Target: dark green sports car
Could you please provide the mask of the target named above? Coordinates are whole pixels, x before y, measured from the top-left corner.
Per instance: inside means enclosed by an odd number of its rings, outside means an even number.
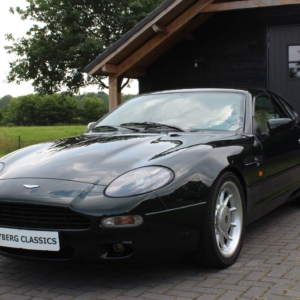
[[[90,124],[89,129],[82,135],[34,145],[17,151],[0,159],[0,254],[17,258],[60,260],[83,260],[143,262],[187,256],[203,266],[228,267],[236,261],[241,250],[245,231],[245,225],[264,215],[282,203],[298,196],[300,189],[300,131],[297,114],[288,102],[270,91],[247,89],[191,89],[159,92],[139,96],[123,104],[95,123]]]

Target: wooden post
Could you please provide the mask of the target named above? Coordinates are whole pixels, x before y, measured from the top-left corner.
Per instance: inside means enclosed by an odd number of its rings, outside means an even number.
[[[109,109],[110,111],[117,107],[118,103],[118,78],[112,78],[114,77],[110,75],[109,78]]]
[[[122,103],[122,96],[121,92],[122,84],[124,78],[123,76],[119,76],[118,78],[113,77],[115,76],[110,75],[109,78],[109,110],[111,110],[115,108]]]

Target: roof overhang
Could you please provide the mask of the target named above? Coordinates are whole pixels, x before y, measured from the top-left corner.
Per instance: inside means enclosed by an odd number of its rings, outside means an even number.
[[[172,47],[183,39],[193,40],[193,36],[191,32],[208,19],[213,13],[218,12],[231,10],[256,8],[285,5],[300,4],[300,0],[242,0],[238,1],[234,0],[166,0],[155,10],[128,32],[119,40],[101,54],[85,68],[85,72],[92,76],[99,75],[110,76],[110,82],[121,76],[129,78],[138,78],[144,76],[146,68]]]

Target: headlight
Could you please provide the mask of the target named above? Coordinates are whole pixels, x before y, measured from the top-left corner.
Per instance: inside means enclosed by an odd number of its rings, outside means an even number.
[[[105,190],[105,194],[110,197],[124,197],[137,195],[147,193],[161,188],[165,186],[171,182],[174,178],[174,173],[169,169],[164,167],[154,166],[145,167],[133,170],[126,173],[115,179]]]
[[[3,170],[5,165],[3,164],[5,163],[0,162],[0,172]]]

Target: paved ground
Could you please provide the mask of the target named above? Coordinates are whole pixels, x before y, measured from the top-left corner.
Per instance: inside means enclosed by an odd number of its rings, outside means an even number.
[[[231,268],[224,270],[217,270],[203,269],[189,265],[182,261],[144,267],[117,268],[68,264],[32,263],[16,261],[6,258],[0,257],[0,299],[29,300],[47,299],[60,300],[71,299],[75,300],[88,299],[112,299],[119,300],[142,299],[178,300],[203,299],[261,299],[275,300],[280,299],[300,299],[300,203],[292,202],[281,207],[248,227],[243,251],[237,263]]]

